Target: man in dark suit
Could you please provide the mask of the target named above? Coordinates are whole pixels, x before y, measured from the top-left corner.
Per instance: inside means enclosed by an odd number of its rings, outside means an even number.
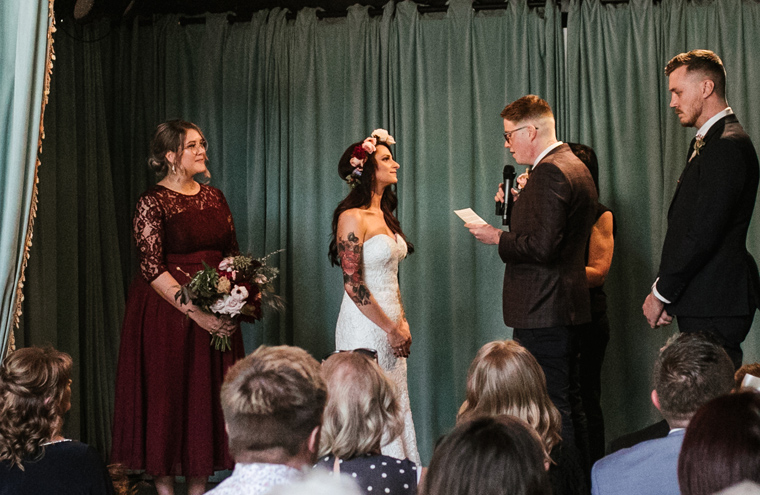
[[[698,128],[697,136],[692,140],[687,156],[686,167],[679,180],[668,214],[668,228],[663,247],[658,277],[643,305],[643,312],[652,328],[670,323],[673,316],[677,316],[680,332],[704,331],[713,334],[725,349],[737,368],[741,365],[742,355],[741,344],[749,331],[757,305],[758,289],[758,270],[753,258],[746,249],[746,237],[756,199],[759,171],[757,154],[751,141],[726,103],[725,94],[726,77],[722,62],[716,54],[707,50],[694,50],[674,57],[665,68],[671,94],[670,106],[674,108],[682,126]]]
[[[513,337],[534,355],[544,371],[550,396],[562,415],[564,439],[572,442],[574,438],[569,401],[572,361],[578,353],[574,327],[591,320],[585,269],[585,248],[595,217],[597,195],[593,180],[587,168],[573,153],[568,145],[557,140],[553,114],[547,102],[535,95],[527,95],[508,105],[503,111],[505,144],[518,164],[533,166],[530,178],[513,207],[510,232],[506,232],[489,225],[465,224],[476,238],[486,244],[497,244],[500,256],[505,264],[503,296],[503,315],[506,325],[514,328]],[[501,188],[496,200],[504,200]]]

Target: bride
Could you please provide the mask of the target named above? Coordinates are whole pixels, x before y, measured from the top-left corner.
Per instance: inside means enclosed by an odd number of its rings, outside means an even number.
[[[407,458],[420,464],[408,395],[406,358],[409,354],[412,339],[401,301],[398,280],[398,262],[413,251],[413,245],[407,242],[398,220],[393,213],[397,205],[397,198],[392,185],[398,183],[397,172],[399,165],[394,160],[389,146],[396,143],[385,129],[376,129],[369,137],[348,147],[339,161],[338,170],[341,178],[349,183],[351,191],[334,211],[329,255],[332,265],[341,265],[345,289],[336,329],[336,348],[340,350],[367,348],[376,350],[379,364],[396,385],[399,400],[404,411],[405,429],[402,436],[382,448],[382,454],[401,459]]]

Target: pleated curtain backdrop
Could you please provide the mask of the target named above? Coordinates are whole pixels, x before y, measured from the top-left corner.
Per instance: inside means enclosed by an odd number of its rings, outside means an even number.
[[[656,272],[668,204],[689,138],[668,109],[667,81],[661,69],[672,55],[695,46],[700,30],[725,41],[714,45],[729,69],[729,99],[741,121],[760,145],[758,113],[749,100],[760,64],[747,56],[757,40],[752,28],[758,5],[734,0],[703,5],[667,0],[655,6],[640,0],[615,8],[595,2],[571,2],[567,32],[567,64],[559,9],[550,1],[543,9],[529,9],[525,0],[510,1],[504,10],[474,13],[469,0],[450,0],[448,12],[420,15],[414,2],[389,3],[373,18],[366,7],[352,6],[346,18],[319,20],[315,9],[303,9],[292,22],[281,9],[257,12],[250,22],[230,24],[224,15],[206,15],[200,24],[169,15],[123,25],[61,26],[56,38],[59,60],[54,76],[41,175],[40,212],[28,278],[22,342],[29,344],[47,341],[74,355],[79,372],[68,433],[108,452],[114,374],[125,290],[137,270],[131,238],[131,218],[137,196],[154,182],[146,165],[148,142],[157,123],[178,116],[198,123],[209,141],[211,184],[223,190],[234,213],[241,249],[258,256],[279,249],[280,291],[289,303],[285,313],[244,329],[247,351],[262,343],[299,345],[318,357],[333,349],[335,324],[343,291],[340,268],[330,266],[327,255],[332,212],[349,188],[337,175],[337,161],[346,147],[381,126],[397,139],[399,220],[417,251],[401,264],[401,289],[414,340],[409,361],[410,393],[422,458],[427,464],[436,438],[451,428],[463,397],[467,367],[481,344],[512,335],[501,319],[502,265],[495,248],[477,244],[451,210],[470,207],[494,223],[493,196],[504,164],[515,164],[503,147],[501,108],[527,92],[544,96],[556,111],[560,139],[591,143],[600,155],[602,200],[615,210],[620,227],[608,290],[613,333],[605,369],[605,407],[612,436],[643,426],[656,417],[647,402],[653,357],[671,329],[650,331],[639,309]],[[745,348],[746,360],[758,360],[757,339],[752,335]],[[673,24],[686,33],[670,33]]]
[[[594,147],[598,155],[600,172],[600,200],[614,211],[618,225],[612,269],[605,287],[608,295],[611,336],[603,371],[603,401],[608,431],[617,435],[659,420],[659,414],[649,400],[653,362],[660,348],[677,329],[677,324],[654,330],[649,328],[641,313],[641,306],[656,276],[662,245],[667,227],[667,211],[679,177],[685,165],[689,144],[697,129],[682,128],[669,103],[668,81],[663,68],[674,55],[694,49],[711,49],[721,56],[727,71],[727,100],[758,149],[760,145],[760,63],[753,48],[760,43],[760,3],[737,0],[706,2],[632,0],[624,5],[603,5],[598,1],[574,1],[569,8],[567,34],[568,86],[567,111],[572,117],[566,139],[586,143]],[[760,337],[756,322],[743,346],[745,363],[760,361]],[[760,254],[760,232],[756,215],[750,229],[747,246],[757,259]],[[715,169],[715,181],[721,180],[721,170]]]

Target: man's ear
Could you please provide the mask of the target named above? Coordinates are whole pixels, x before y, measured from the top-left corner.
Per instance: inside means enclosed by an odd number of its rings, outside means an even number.
[[[701,83],[702,98],[707,98],[714,92],[715,82],[710,79],[704,79]]]
[[[656,390],[652,390],[651,394],[651,398],[652,402],[657,409],[661,411],[660,400],[659,402],[659,397]]]
[[[315,453],[318,451],[320,440],[321,430],[321,426],[316,426],[312,431],[309,437],[308,442],[308,448],[310,452]]]

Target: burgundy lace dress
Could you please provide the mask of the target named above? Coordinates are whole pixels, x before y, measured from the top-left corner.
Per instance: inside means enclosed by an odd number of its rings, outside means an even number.
[[[200,192],[189,196],[172,191],[162,186],[154,186],[139,198],[133,224],[133,231],[140,257],[140,273],[130,287],[122,329],[116,385],[111,462],[118,462],[133,470],[143,470],[154,476],[179,475],[194,477],[210,476],[216,470],[233,468],[234,463],[228,452],[220,399],[220,390],[226,370],[245,354],[239,330],[231,338],[232,350],[223,353],[210,346],[210,334],[162,298],[149,284],[166,270],[181,284],[202,267],[202,260],[214,267],[225,256],[239,252],[230,210],[220,190],[202,184]]]

